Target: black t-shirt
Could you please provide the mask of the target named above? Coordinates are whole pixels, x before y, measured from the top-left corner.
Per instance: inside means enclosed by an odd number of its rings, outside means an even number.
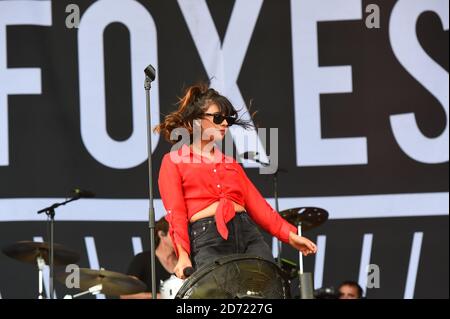
[[[151,292],[151,288],[152,284],[151,279],[151,257],[150,251],[145,251],[140,253],[134,257],[128,268],[127,274],[138,278],[142,281],[147,285],[147,292]],[[155,255],[155,273],[157,290],[159,291],[160,285],[160,280],[165,281],[171,276],[162,265],[157,257]]]

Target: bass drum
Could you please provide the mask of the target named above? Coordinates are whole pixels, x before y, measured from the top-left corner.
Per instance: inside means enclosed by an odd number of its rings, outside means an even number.
[[[240,254],[223,257],[218,259],[212,264],[206,265],[199,269],[190,277],[185,282],[176,295],[175,299],[290,299],[290,287],[289,280],[276,263],[254,256]]]

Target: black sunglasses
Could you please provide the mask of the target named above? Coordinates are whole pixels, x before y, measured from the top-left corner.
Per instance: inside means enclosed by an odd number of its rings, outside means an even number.
[[[213,122],[216,124],[220,124],[225,120],[227,121],[228,125],[229,126],[233,125],[236,121],[236,117],[234,116],[226,116],[222,115],[219,113],[204,113],[204,115],[211,116],[213,116]]]

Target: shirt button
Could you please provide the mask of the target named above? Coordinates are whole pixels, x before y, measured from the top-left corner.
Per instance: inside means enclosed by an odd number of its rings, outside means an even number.
[[[219,184],[216,186],[219,188],[222,186]]]
[[[215,173],[218,171],[215,169],[212,171]]]

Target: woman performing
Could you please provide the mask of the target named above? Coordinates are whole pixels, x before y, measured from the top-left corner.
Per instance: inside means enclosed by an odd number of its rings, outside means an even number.
[[[287,222],[271,207],[249,179],[240,164],[232,158],[224,155],[214,143],[222,141],[230,125],[240,125],[246,128],[250,127],[249,123],[237,117],[237,112],[229,100],[213,89],[200,85],[188,88],[183,98],[179,99],[179,109],[166,116],[164,121],[154,129],[172,143],[178,142],[170,138],[176,130],[184,129],[190,135],[190,141],[178,149],[164,155],[160,169],[158,182],[161,197],[167,213],[166,218],[170,225],[170,233],[178,259],[174,270],[177,277],[185,279],[183,270],[188,267],[198,268],[211,262],[220,257],[235,254],[251,254],[273,261],[272,251],[264,240],[256,225],[260,226],[269,233],[298,250],[305,256],[316,252],[316,245],[306,238],[297,235],[297,228]],[[198,130],[202,134],[194,134]]]

